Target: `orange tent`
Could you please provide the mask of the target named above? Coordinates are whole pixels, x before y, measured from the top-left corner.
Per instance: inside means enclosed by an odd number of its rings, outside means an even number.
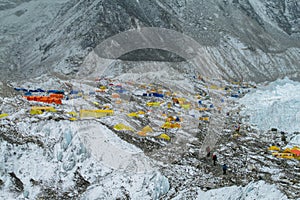
[[[27,100],[32,101],[34,101],[35,97],[33,96],[27,96]]]
[[[51,103],[60,104],[62,104],[62,100],[59,98],[50,98]]]
[[[296,156],[300,156],[300,150],[296,149],[293,149],[289,151]]]
[[[58,98],[61,99],[65,96],[62,94],[50,94],[50,97],[54,98]]]
[[[48,103],[49,102],[49,98],[45,96],[44,97],[40,97],[38,101],[45,102],[43,103]]]
[[[54,97],[42,96],[26,96],[28,97],[24,97],[29,101],[35,101],[47,103],[51,104],[52,103],[58,104],[62,104],[62,102],[61,98]]]
[[[112,96],[112,98],[120,98],[120,95],[116,93],[113,93]]]

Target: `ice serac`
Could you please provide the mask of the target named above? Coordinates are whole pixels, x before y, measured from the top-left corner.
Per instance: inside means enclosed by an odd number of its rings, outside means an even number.
[[[25,198],[34,199],[41,198],[49,199],[50,197],[58,199],[62,199],[67,191],[73,198],[80,199],[117,199],[126,196],[133,199],[158,199],[163,195],[168,192],[170,186],[167,178],[159,172],[158,168],[152,165],[152,160],[143,153],[141,149],[124,141],[109,129],[97,122],[79,122],[72,123],[64,121],[58,122],[50,121],[41,121],[34,123],[27,121],[15,124],[19,131],[27,133],[26,137],[30,137],[39,136],[44,147],[39,146],[34,143],[15,145],[5,141],[1,141],[0,146],[0,150],[4,153],[0,155],[0,172],[1,188],[0,199],[18,199]],[[13,184],[14,179],[18,180],[19,184]],[[11,173],[13,178],[10,177],[7,172]],[[17,193],[12,187],[16,187]],[[2,126],[1,131],[5,131]],[[55,188],[60,188],[57,192]]]
[[[300,90],[300,86],[299,82],[292,81],[286,78],[284,79],[275,81],[266,86],[262,86],[256,91],[248,94],[239,101],[246,106],[242,112],[245,115],[250,115],[250,121],[254,124],[256,124],[259,129],[264,130],[269,130],[272,128],[276,128],[282,131],[292,133],[300,130],[300,100],[299,102],[300,95],[298,91]]]
[[[299,13],[300,6],[297,0],[286,1],[269,0],[265,1],[259,0],[221,0],[213,1],[158,0],[154,1],[150,0],[139,1],[131,0],[118,1],[114,0],[109,1],[99,0],[92,1],[66,0],[62,1],[41,2],[37,1],[19,1],[12,6],[10,2],[2,3],[0,11],[1,21],[1,50],[0,55],[1,69],[2,79],[26,78],[50,72],[54,72],[65,75],[73,75],[82,68],[82,64],[89,53],[103,41],[111,36],[130,29],[145,27],[158,27],[170,29],[183,33],[195,39],[202,47],[203,59],[198,60],[198,65],[193,67],[209,66],[223,71],[225,77],[257,81],[272,80],[287,75],[293,78],[299,78],[299,54],[300,40]],[[139,60],[144,59],[164,61],[168,62],[177,61],[179,56],[166,51],[158,51],[149,49],[130,52],[120,57],[124,60]]]

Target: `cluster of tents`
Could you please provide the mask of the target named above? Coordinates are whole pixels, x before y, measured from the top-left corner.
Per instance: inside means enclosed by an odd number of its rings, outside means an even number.
[[[292,148],[286,148],[282,150],[279,147],[275,146],[271,146],[267,149],[272,152],[272,155],[278,158],[293,159],[295,159],[300,160],[300,148],[296,146]]]
[[[135,130],[131,127],[122,123],[117,123],[119,124],[114,125],[113,129],[117,131],[128,131],[135,132]],[[146,126],[136,133],[138,134],[138,135],[143,137],[150,136],[150,135],[148,134],[153,132],[153,129],[148,125]],[[171,140],[170,136],[165,133],[162,133],[156,136],[153,136],[159,139],[163,139],[164,140],[169,141]]]
[[[170,108],[173,106],[187,110],[194,108],[200,112],[206,112],[213,108],[213,104],[208,108],[203,106],[204,98],[199,95],[198,100],[193,104],[185,98],[176,96],[178,95],[169,91],[158,88],[154,88],[154,86],[147,86],[139,85],[140,87],[145,89],[141,96],[144,100],[147,107],[159,107],[167,105],[166,108]],[[83,96],[84,92],[83,90],[73,90],[66,92],[63,90],[47,90],[39,89],[33,90],[22,88],[15,88],[15,90],[25,92],[24,97],[29,101],[43,102],[49,104],[62,104],[62,99],[66,99],[78,96]],[[88,93],[93,95],[99,92],[107,98],[108,98],[115,104],[119,104],[122,97],[129,92],[120,84],[115,84],[109,81],[106,85],[101,85],[95,91]],[[100,106],[98,102],[94,102],[94,104],[98,109],[91,110],[81,109],[79,113],[73,112],[66,113],[71,116],[70,120],[77,120],[78,115],[81,119],[88,118],[97,118],[114,115],[114,111],[110,108],[100,109]],[[167,120],[159,127],[163,130],[170,129],[176,129],[181,128],[181,123],[182,119],[177,116],[165,116]],[[57,112],[53,107],[46,106],[44,107],[32,107],[29,114],[41,114],[45,112]],[[139,110],[141,111],[133,112],[126,115],[129,117],[143,117],[146,112]],[[139,135],[144,136],[151,132],[151,127],[144,127],[143,129],[137,132]],[[131,128],[124,125],[120,125],[114,128],[133,131]],[[205,116],[199,118],[200,121],[209,121],[209,117]],[[38,94],[41,96],[33,95],[31,94],[36,92],[39,93],[47,93],[50,95]],[[162,138],[166,139],[168,135],[165,132]],[[211,87],[215,89],[220,89],[215,87]],[[136,90],[136,87],[132,88]],[[203,99],[198,102],[199,99]],[[65,96],[64,94],[69,94]]]
[[[27,96],[31,96],[33,92],[34,93],[46,93],[51,94],[49,93],[58,94],[63,94],[66,92],[63,90],[55,90],[57,89],[44,90],[40,88],[36,89],[32,89],[20,88],[14,88],[15,91],[24,92],[24,95]]]

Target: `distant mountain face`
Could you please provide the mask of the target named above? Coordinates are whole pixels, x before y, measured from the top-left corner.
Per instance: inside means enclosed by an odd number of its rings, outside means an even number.
[[[92,1],[82,0],[55,0],[47,2],[32,1],[28,0],[20,1],[4,1],[0,2],[0,59],[2,79],[21,79],[39,75],[43,73],[54,72],[70,76],[79,71],[87,55],[99,44],[105,39],[118,33],[131,29],[142,27],[159,27],[171,29],[185,34],[193,38],[203,46],[203,61],[199,61],[199,65],[209,65],[218,68],[228,77],[258,81],[272,80],[287,75],[291,77],[300,77],[300,65],[299,61],[300,51],[300,3],[296,0],[218,0],[214,1],[194,0],[106,0],[96,0]],[[140,60],[156,60],[170,62],[183,60],[179,56],[165,51],[149,49],[134,51],[120,57],[120,59],[133,61]]]

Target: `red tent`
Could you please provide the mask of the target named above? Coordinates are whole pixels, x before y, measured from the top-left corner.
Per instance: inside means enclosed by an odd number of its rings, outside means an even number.
[[[296,149],[292,149],[291,151],[290,149],[290,152],[297,156],[300,156],[300,150]]]

